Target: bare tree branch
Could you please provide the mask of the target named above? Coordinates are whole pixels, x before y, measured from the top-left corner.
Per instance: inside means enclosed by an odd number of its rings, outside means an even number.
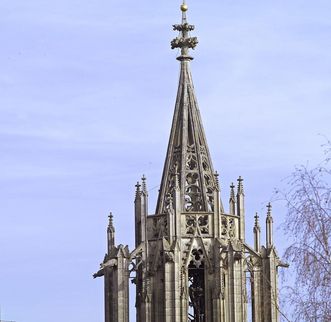
[[[331,321],[331,251],[330,247],[331,241],[331,171],[329,166],[331,158],[331,143],[329,139],[324,146],[325,152],[325,158],[318,166],[311,168],[307,165],[296,167],[294,171],[287,179],[287,189],[277,192],[280,199],[285,200],[287,207],[287,215],[282,228],[291,241],[290,246],[286,249],[284,257],[290,262],[296,274],[293,287],[289,284],[286,288],[287,298],[294,311],[293,321],[311,321],[322,322]]]

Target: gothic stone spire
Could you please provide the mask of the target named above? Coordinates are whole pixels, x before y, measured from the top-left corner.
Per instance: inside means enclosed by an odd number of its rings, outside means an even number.
[[[181,196],[181,210],[189,212],[201,211],[202,212],[213,211],[214,205],[214,191],[217,187],[212,164],[202,123],[197,101],[195,94],[190,68],[190,62],[193,58],[189,54],[189,49],[194,49],[198,42],[197,37],[189,37],[189,32],[194,30],[194,26],[187,23],[186,13],[187,7],[185,3],[181,6],[182,14],[182,23],[174,25],[173,29],[179,32],[179,36],[174,39],[171,43],[172,49],[177,48],[181,50],[180,56],[176,58],[180,61],[180,77],[171,131],[158,200],[157,205],[156,213],[161,214],[166,212],[172,199],[176,183],[176,173],[178,173]]]
[[[104,276],[105,310],[105,322],[129,322],[129,281],[131,277],[136,286],[136,322],[186,322],[191,321],[246,322],[249,310],[247,306],[248,289],[250,292],[252,320],[256,321],[279,322],[277,286],[278,266],[285,266],[279,260],[272,238],[272,224],[271,205],[268,205],[267,224],[267,248],[260,244],[260,228],[257,215],[254,230],[254,249],[245,242],[245,215],[243,178],[239,177],[237,195],[233,183],[230,192],[230,212],[225,214],[220,198],[220,189],[217,176],[213,169],[196,99],[189,65],[192,59],[188,52],[195,47],[198,41],[195,37],[190,37],[189,33],[194,30],[194,25],[188,25],[186,15],[187,7],[184,1],[181,7],[182,13],[182,22],[173,28],[180,33],[172,42],[172,48],[179,48],[180,76],[177,97],[169,142],[155,215],[148,215],[148,192],[145,176],[136,184],[135,199],[135,249],[131,252],[122,245],[115,246],[115,230],[110,216],[108,231],[108,252],[99,270],[93,277]],[[250,277],[250,288],[246,287],[246,279]]]

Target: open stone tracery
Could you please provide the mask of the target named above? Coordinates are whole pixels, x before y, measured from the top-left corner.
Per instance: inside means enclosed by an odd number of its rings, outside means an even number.
[[[245,240],[245,216],[243,179],[239,176],[236,193],[234,184],[230,185],[229,211],[225,212],[220,196],[218,174],[214,172],[195,94],[190,68],[190,62],[193,58],[189,55],[189,50],[195,48],[198,42],[197,38],[188,34],[195,29],[193,25],[188,24],[186,14],[187,7],[185,3],[181,6],[182,14],[182,23],[172,26],[179,34],[171,43],[171,47],[180,49],[180,75],[176,103],[155,214],[148,214],[148,190],[145,176],[136,184],[135,203],[135,248],[131,253],[127,246],[115,245],[115,230],[111,214],[107,231],[108,246],[106,255],[94,277],[104,276],[105,288],[105,322],[129,322],[129,279],[136,285],[136,322],[246,322],[249,310],[253,322],[279,322],[277,279],[279,267],[287,267],[278,257],[273,241],[273,221],[271,205],[268,204],[266,222],[266,246],[261,245],[261,229],[258,215],[255,216],[254,235],[254,246],[250,247]]]

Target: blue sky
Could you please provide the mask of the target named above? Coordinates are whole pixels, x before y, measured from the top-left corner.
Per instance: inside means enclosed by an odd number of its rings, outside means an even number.
[[[81,321],[103,321],[103,280],[92,280],[92,274],[97,270],[106,248],[105,232],[108,212],[113,211],[118,243],[133,245],[133,207],[134,183],[145,173],[150,191],[150,213],[154,212],[156,193],[160,181],[176,93],[179,69],[175,51],[171,51],[169,41],[176,36],[170,25],[180,21],[179,1],[90,1],[82,0],[32,1],[4,0],[0,2],[0,113],[0,172],[0,302],[3,319],[30,322]],[[205,129],[215,169],[219,170],[224,205],[228,199],[228,187],[240,174],[245,178],[247,229],[249,237],[255,211],[260,212],[264,223],[265,203],[270,200],[274,187],[283,186],[282,179],[291,173],[295,165],[308,162],[312,165],[322,158],[323,135],[330,137],[331,65],[331,2],[327,0],[302,1],[190,0],[189,21],[196,25],[195,33],[200,42],[193,54],[192,72]],[[280,203],[274,206],[275,224],[281,223],[285,210]],[[281,251],[286,244],[280,230],[275,234]]]

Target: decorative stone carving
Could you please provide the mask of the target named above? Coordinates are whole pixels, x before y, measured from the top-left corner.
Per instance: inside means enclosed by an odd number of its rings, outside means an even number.
[[[196,219],[194,215],[188,215],[190,216],[186,216],[186,234],[194,234],[196,223]]]
[[[165,236],[167,236],[167,218],[164,216],[160,216],[162,217],[157,217],[153,218],[153,232],[152,234],[153,238],[157,238]]]
[[[184,202],[184,206],[185,210],[189,212],[194,211],[201,211],[203,204],[200,185],[201,186],[198,169],[198,163],[194,144],[190,145],[189,144],[187,148],[186,167],[185,190]]]
[[[186,23],[182,24],[174,24],[173,26],[173,30],[176,31],[181,31],[179,32],[186,31],[192,31],[196,28],[195,27],[194,25],[187,24],[189,23]]]
[[[171,251],[164,251],[164,256],[165,260],[167,263],[170,262],[174,262],[174,253]]]
[[[207,215],[197,216],[198,220],[198,225],[202,234],[208,234],[209,232],[209,216]]]
[[[221,235],[226,237],[227,236],[228,228],[228,222],[226,216],[222,216],[221,219]]]
[[[227,268],[228,262],[228,253],[225,251],[221,250],[220,258],[221,260],[221,266],[225,268]]]
[[[242,258],[242,253],[240,252],[235,252],[234,255],[234,259],[237,260],[241,260]]]
[[[233,218],[229,218],[228,221],[228,235],[230,238],[234,238],[235,236],[235,223]]]
[[[215,183],[213,173],[212,173],[210,164],[209,160],[205,146],[200,146],[200,151],[202,162],[203,173],[204,179],[204,184],[206,191],[207,201],[207,207],[206,211],[213,211],[214,209],[214,195]]]
[[[197,170],[198,167],[196,155],[192,154],[194,153],[189,153],[187,157],[186,168],[186,169],[190,171]]]
[[[256,268],[260,268],[262,265],[261,258],[257,256],[251,255],[245,259],[247,266],[247,267],[249,271],[253,271],[255,267]]]
[[[171,47],[172,49],[177,48],[190,48],[194,49],[197,46],[198,42],[197,37],[184,38],[182,37],[177,37],[171,41]]]
[[[178,171],[178,167],[180,163],[181,157],[181,150],[179,146],[176,146],[172,157],[171,166],[170,166],[168,179],[167,186],[165,193],[166,193],[165,198],[165,205],[164,203],[165,208],[164,210],[165,212],[169,208],[173,201],[174,192],[176,184],[176,175]]]
[[[222,236],[231,238],[235,238],[236,234],[235,219],[231,217],[228,218],[227,216],[221,216],[221,234]]]
[[[201,234],[209,234],[209,216],[207,215],[186,215],[186,229],[185,233],[188,234],[194,234],[196,227],[199,227]]]
[[[201,248],[196,248],[192,250],[191,255],[191,259],[190,264],[191,264],[197,268],[200,268],[201,264],[202,265],[204,258],[203,252]]]

